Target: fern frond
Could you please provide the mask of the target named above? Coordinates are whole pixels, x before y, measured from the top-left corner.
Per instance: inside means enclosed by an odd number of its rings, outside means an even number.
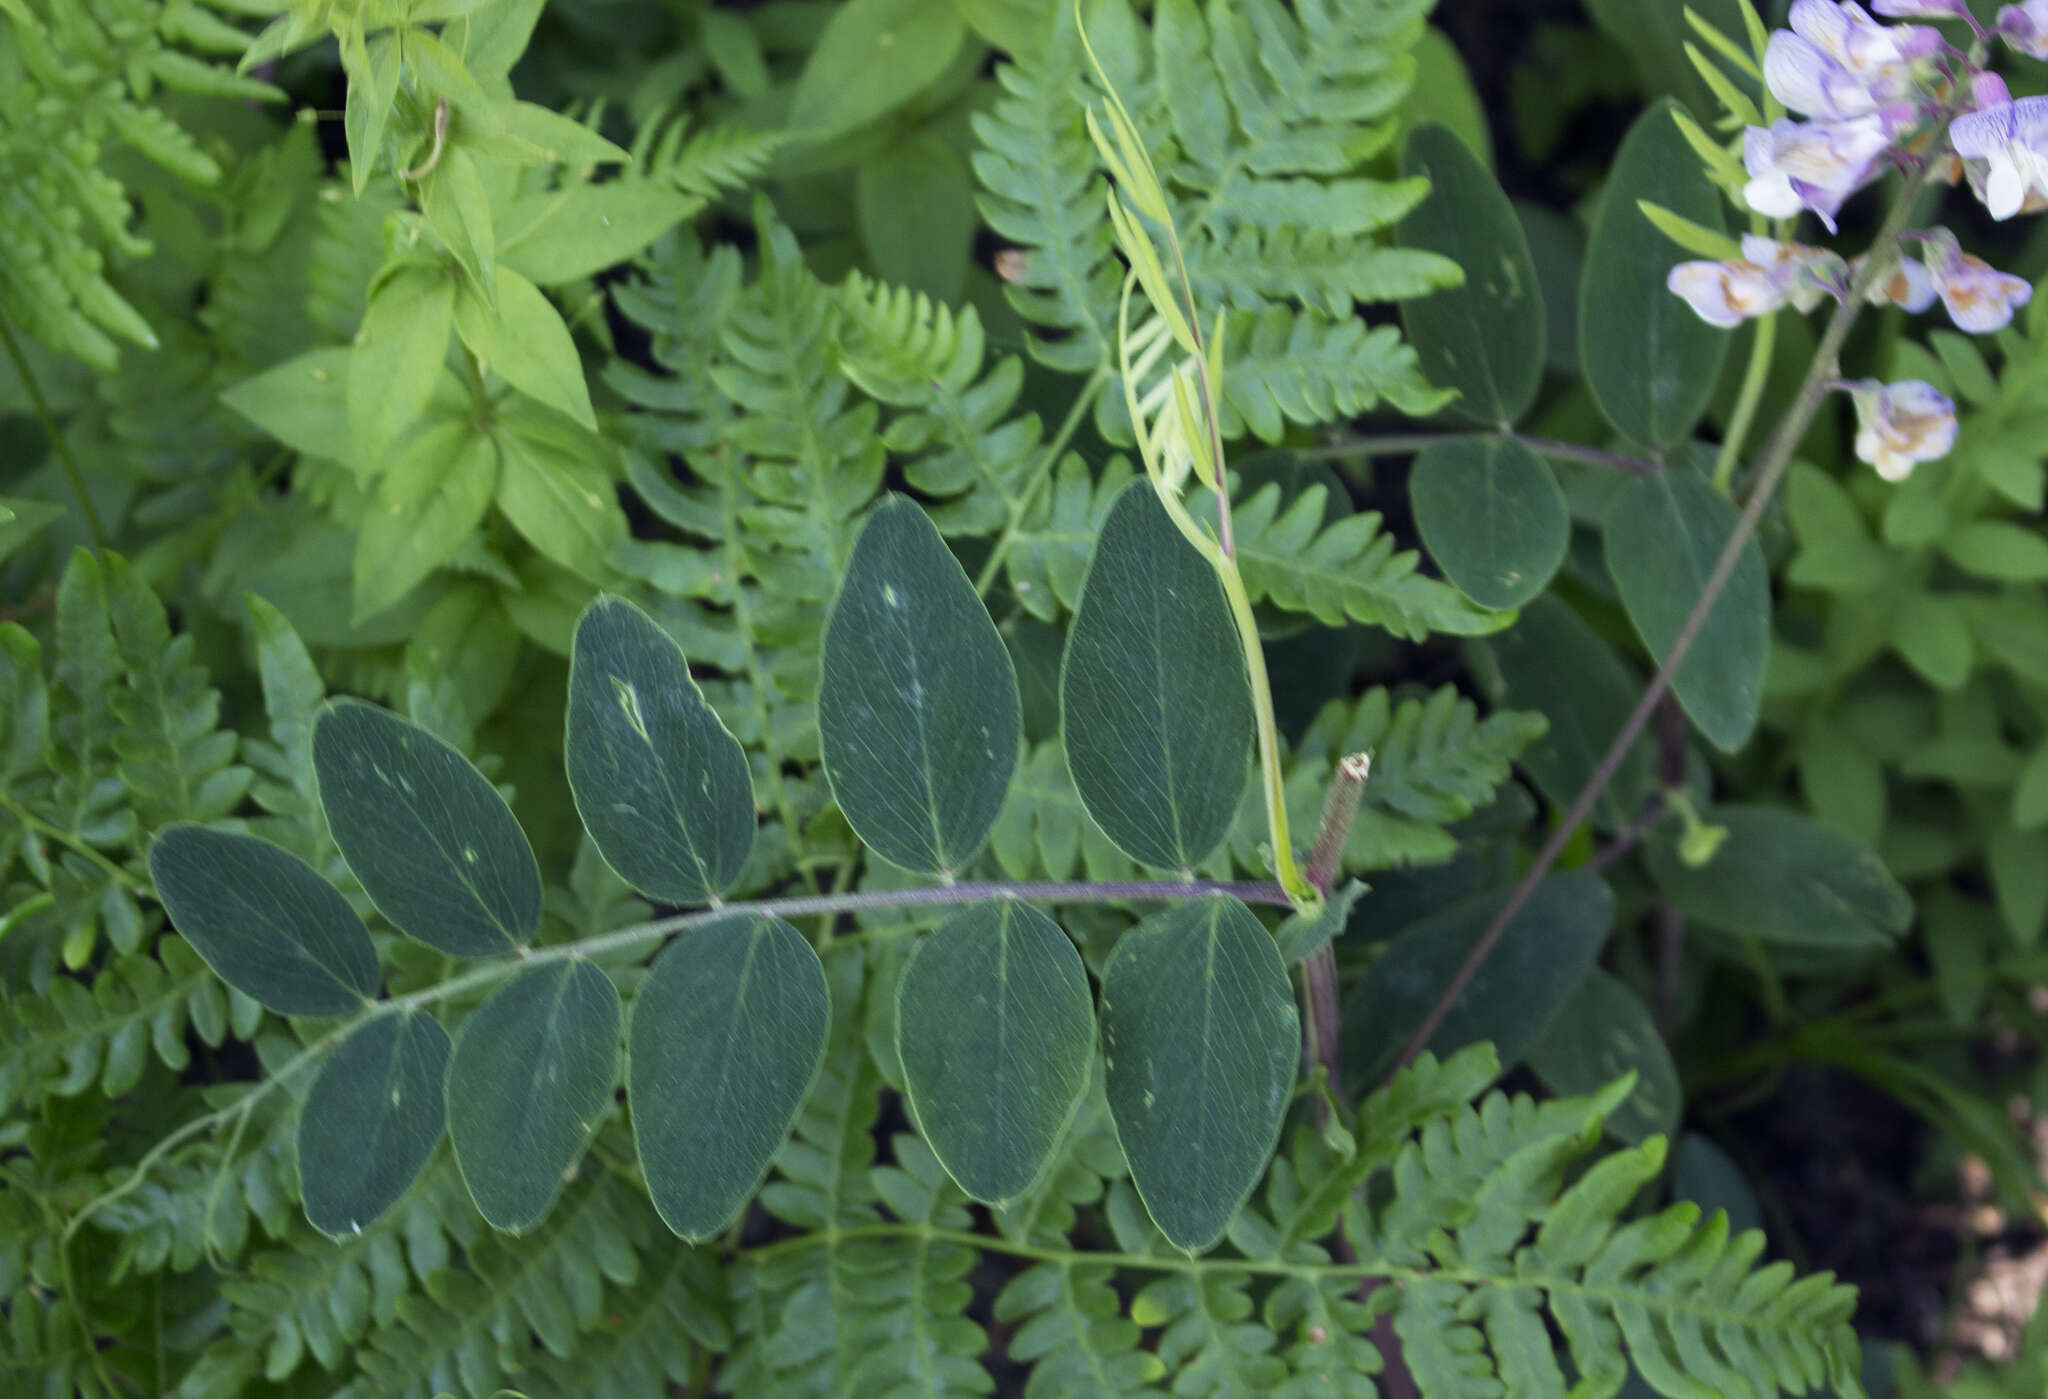
[[[908,483],[932,501],[925,508],[944,533],[986,534],[1001,528],[1019,512],[1041,454],[1042,427],[1035,413],[1010,417],[1023,384],[1024,368],[1018,356],[1005,356],[984,374],[985,341],[978,313],[970,306],[957,314],[919,294],[870,282],[853,273],[839,293],[850,323],[841,349],[843,370],[869,395],[902,411],[888,425],[882,438],[891,455],[901,460]]]
[[[1134,1399],[1161,1393],[1154,1385],[1166,1375],[1166,1367],[1155,1353],[1140,1348],[1142,1327],[1126,1315],[1114,1285],[1115,1269],[1078,1261],[1071,1263],[1040,1262],[1014,1277],[997,1297],[994,1315],[999,1322],[1015,1323],[1006,1352],[1015,1363],[1032,1367],[1026,1393],[1034,1399]]]
[[[687,117],[669,123],[658,119],[645,124],[633,147],[635,168],[649,176],[668,179],[685,193],[707,199],[741,190],[764,173],[777,154],[792,142],[790,132],[723,125],[691,131]]]
[[[1284,503],[1279,485],[1270,483],[1245,500],[1232,502],[1237,562],[1251,598],[1288,610],[1307,612],[1328,625],[1342,625],[1348,620],[1382,627],[1397,637],[1419,640],[1431,634],[1483,635],[1510,623],[1513,614],[1481,610],[1447,584],[1419,573],[1419,552],[1398,549],[1392,537],[1381,531],[1382,518],[1376,511],[1349,515],[1324,528],[1324,488],[1314,485]],[[1205,507],[1213,517],[1213,501]]]
[[[1391,326],[1370,327],[1358,319],[1331,320],[1312,310],[1295,313],[1274,306],[1259,314],[1234,316],[1226,322],[1226,362],[1221,409],[1222,430],[1228,438],[1248,431],[1266,443],[1279,443],[1288,422],[1304,426],[1343,420],[1371,410],[1383,399],[1410,416],[1428,416],[1449,401],[1450,393],[1430,387],[1422,377],[1414,351]]]
[[[105,370],[117,363],[116,339],[152,348],[156,341],[144,317],[108,282],[109,259],[145,257],[150,246],[129,232],[129,194],[102,166],[108,143],[117,143],[193,185],[217,183],[222,170],[188,133],[149,103],[155,85],[209,97],[264,101],[282,97],[276,88],[237,76],[230,65],[187,53],[180,45],[224,55],[240,30],[203,6],[232,16],[239,7],[213,0],[168,5],[156,0],[16,0],[0,9],[0,185],[12,193],[0,215],[0,313],[52,348]]]
[[[1099,532],[1119,493],[1135,473],[1124,457],[1113,457],[1097,477],[1076,453],[1062,458],[1049,484],[1021,517],[1006,563],[1013,592],[1026,611],[1050,623],[1078,606],[1081,590]]]

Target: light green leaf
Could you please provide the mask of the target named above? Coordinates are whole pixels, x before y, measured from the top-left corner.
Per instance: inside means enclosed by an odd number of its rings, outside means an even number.
[[[609,442],[540,410],[519,408],[506,412],[497,438],[503,451],[498,504],[515,528],[549,559],[590,582],[602,585],[614,577],[609,560],[614,546],[629,533],[609,468],[617,453]]]
[[[1950,531],[1941,541],[1942,550],[1959,569],[1979,577],[2010,582],[2032,582],[2048,579],[2048,538],[2023,525],[2008,521],[1976,520]]]
[[[545,0],[490,0],[472,13],[449,24],[444,35],[456,49],[470,72],[482,80],[507,76],[528,47],[532,33],[545,5]]]
[[[972,182],[966,162],[952,146],[935,132],[925,131],[895,142],[859,163],[856,181],[856,212],[870,264],[884,281],[921,291],[941,302],[957,302],[965,282],[971,243],[976,225]]]
[[[1412,52],[1416,67],[1414,81],[1406,99],[1406,113],[1413,122],[1439,124],[1457,137],[1489,172],[1495,168],[1495,154],[1485,106],[1477,91],[1470,70],[1451,39],[1434,24],[1423,31]]]
[[[1069,634],[1061,678],[1063,729],[1070,770],[1087,811],[1118,846],[1134,858],[1165,869],[1192,869],[1210,854],[1229,827],[1249,771],[1254,723],[1243,655],[1220,583],[1208,563],[1173,525],[1149,480],[1139,478],[1122,492],[1103,527]]]
[[[1994,831],[1987,845],[1986,862],[2000,915],[2016,944],[2025,949],[2037,945],[2048,922],[2048,832],[2025,832],[2001,826]]]
[[[840,809],[864,843],[904,869],[952,878],[979,851],[1002,803],[1017,761],[1022,714],[1012,662],[974,588],[923,512],[906,498],[892,496],[877,508],[861,531],[827,626],[823,644],[818,720],[824,767]]]
[[[358,625],[384,611],[469,544],[499,485],[499,449],[493,439],[478,432],[468,417],[434,420],[412,436],[379,481],[374,502],[363,520],[357,540],[352,618]]]
[[[487,191],[473,154],[456,144],[444,149],[440,161],[419,185],[421,209],[427,223],[469,275],[471,285],[489,304],[497,297],[496,237]]]
[[[339,892],[299,857],[254,837],[180,823],[165,828],[149,848],[150,876],[174,926],[224,981],[269,1008],[290,1016],[341,1016],[358,1011],[378,991],[378,959],[361,921]]]
[[[1702,812],[1703,819],[1728,831],[1712,858],[1696,868],[1683,863],[1672,841],[1651,842],[1648,863],[1659,889],[1683,914],[1713,927],[1789,946],[1839,948],[1891,945],[1911,922],[1914,906],[1910,896],[1887,871],[1874,852],[1854,838],[1791,811],[1772,807],[1733,805]]]
[[[580,356],[567,325],[549,299],[533,283],[509,266],[499,269],[496,304],[492,307],[465,285],[454,303],[454,323],[465,345],[487,367],[524,394],[571,417],[588,431],[596,426]]]
[[[1401,303],[1402,320],[1425,374],[1434,383],[1460,391],[1448,410],[1462,419],[1488,426],[1509,426],[1531,406],[1539,383],[1545,356],[1546,320],[1543,299],[1527,241],[1505,193],[1470,148],[1447,128],[1433,123],[1420,126],[1410,134],[1402,159],[1402,174],[1430,180],[1430,195],[1401,221],[1398,233],[1403,246],[1443,254],[1465,268],[1465,284]]]
[[[1441,1057],[1478,1040],[1492,1041],[1503,1066],[1512,1067],[1526,1054],[1594,966],[1614,923],[1614,899],[1606,885],[1593,874],[1576,871],[1548,876],[1538,884],[1424,1047]],[[1505,889],[1467,896],[1399,932],[1344,1003],[1341,1021],[1343,1073],[1347,1083],[1378,1083],[1507,898]]]
[[[1167,1240],[1192,1254],[1214,1245],[1263,1172],[1286,1108],[1300,1050],[1299,1029],[1290,982],[1272,939],[1242,903],[1219,897],[1178,904],[1123,933],[1102,972],[1101,1011],[1107,1094],[1113,1122],[1140,1197]]]
[[[370,300],[347,365],[346,410],[355,457],[365,469],[374,470],[389,447],[425,410],[446,355],[455,299],[455,282],[445,267],[417,258],[381,280]],[[332,445],[324,455],[335,455]]]
[[[2011,819],[2013,826],[2022,831],[2032,831],[2048,824],[2048,742],[2043,742],[2034,749],[2021,770],[2012,796]]]
[[[1640,682],[1610,645],[1561,599],[1544,595],[1525,607],[1514,627],[1488,640],[1497,675],[1493,698],[1502,705],[1539,711],[1550,721],[1547,731],[1522,754],[1522,764],[1548,801],[1561,807],[1571,802],[1592,773],[1607,746],[1617,734],[1640,693]],[[1639,738],[1626,755],[1614,779],[1593,806],[1591,821],[1598,828],[1616,831],[1629,823],[1654,785],[1656,761],[1650,742]]]
[[[627,178],[531,193],[514,200],[505,212],[501,267],[544,287],[588,277],[631,258],[667,230],[702,207],[703,200],[683,194],[667,183],[643,178]]]
[[[1890,615],[1890,641],[1894,649],[1923,678],[1938,689],[1954,691],[1965,685],[1973,667],[1975,652],[1966,613],[1956,597],[1948,594],[1915,593],[1900,601]]]
[[[618,1072],[620,999],[608,975],[587,960],[575,959],[535,967],[508,982],[469,1016],[456,1037],[446,1079],[448,1126],[457,1164],[481,1214],[495,1227],[521,1234],[544,1218],[610,1105]]]
[[[1542,591],[1563,561],[1572,526],[1567,502],[1549,465],[1522,443],[1502,437],[1450,439],[1433,444],[1416,457],[1409,479],[1410,500],[1417,526],[1430,553],[1452,583],[1477,604],[1497,611],[1518,607]]]
[[[402,55],[400,36],[395,32],[380,34],[366,43],[360,25],[343,25],[338,33],[340,56],[348,82],[344,127],[354,194],[361,196],[375,167],[387,122],[398,92]]]
[[[952,0],[850,0],[838,6],[822,31],[798,79],[787,123],[820,141],[866,123],[903,105],[937,78],[952,61],[966,33]]]
[[[19,775],[42,768],[49,739],[49,688],[43,671],[42,649],[35,637],[17,622],[0,623],[0,793]]]
[[[538,104],[516,100],[496,104],[494,114],[495,133],[531,146],[542,161],[576,166],[629,163],[632,158],[627,151],[584,124]],[[577,189],[579,197],[586,191]]]
[[[1580,359],[1588,387],[1606,419],[1626,437],[1648,448],[1666,448],[1689,434],[1712,396],[1730,333],[1701,320],[1682,299],[1666,290],[1665,281],[1681,250],[1643,214],[1638,202],[1646,200],[1715,234],[1725,230],[1721,196],[1673,121],[1676,103],[1659,101],[1635,120],[1615,160],[1592,225],[1580,287]]]
[[[345,346],[309,351],[239,383],[221,394],[224,404],[285,445],[302,454],[327,459],[345,459],[349,454],[350,433],[347,389],[353,355]]]
[[[1673,644],[1738,522],[1734,506],[1699,475],[1675,468],[1635,480],[1609,509],[1604,524],[1606,563],[1633,624],[1651,654],[1661,660]],[[1673,692],[1695,726],[1722,752],[1736,752],[1748,742],[1759,716],[1770,640],[1770,581],[1760,548],[1752,536],[1672,681]]]
[[[32,539],[46,527],[67,513],[63,507],[44,501],[13,498],[0,498],[0,562],[4,560]]]
[[[423,729],[373,705],[344,698],[328,704],[315,725],[313,745],[320,795],[337,847],[378,910],[401,931],[453,956],[492,955],[529,942],[539,922],[541,882],[531,847],[501,795],[460,753]]]
[[[656,960],[635,998],[629,1030],[628,1093],[642,1173],[657,1210],[671,1231],[693,1242],[715,1236],[749,1199],[788,1132],[822,1060],[830,1012],[826,983],[816,953],[793,927],[773,917],[741,915],[685,932]]]
[[[1605,1120],[1606,1129],[1624,1142],[1639,1143],[1653,1135],[1669,1135],[1677,1130],[1684,1108],[1678,1072],[1658,1027],[1642,1000],[1622,982],[1596,967],[1588,974],[1529,1051],[1529,1065],[1551,1091],[1562,1096],[1594,1093],[1629,1071],[1636,1075],[1634,1090]]]
[[[450,1043],[442,1027],[425,1012],[409,1011],[374,1018],[349,1035],[330,1055],[312,1084],[301,1111],[295,1150],[306,1218],[322,1233],[338,1240],[357,1236],[397,1202],[418,1176],[440,1140],[444,1125],[444,1083]]]
[[[1890,557],[1872,538],[1861,510],[1838,479],[1802,461],[1794,464],[1786,480],[1786,506],[1801,548],[1786,572],[1788,582],[1833,592],[1853,593],[1873,590],[1887,581],[1893,572]]]
[[[565,757],[568,779],[580,816],[607,864],[633,887],[661,902],[680,905],[701,904],[722,895],[738,876],[754,840],[755,812],[752,783],[744,751],[704,699],[676,642],[640,609],[622,598],[599,597],[577,621],[570,670]]]
[[[904,968],[897,992],[896,1044],[913,1118],[950,1176],[974,1199],[993,1204],[1017,1197],[1037,1179],[1089,1088],[1096,1030],[1086,972],[1070,940],[1049,917],[1016,899],[1004,899],[960,912],[920,941]]]

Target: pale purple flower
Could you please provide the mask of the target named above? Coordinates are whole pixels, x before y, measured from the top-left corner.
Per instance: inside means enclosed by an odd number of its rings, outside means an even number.
[[[1964,159],[1989,213],[2000,221],[2022,211],[2032,195],[2048,198],[2048,97],[2031,97],[1990,105],[1955,119],[1950,125],[1950,139],[1956,151]],[[1984,161],[1981,175],[1969,162]]]
[[[1867,83],[1889,89],[1884,95],[1896,95],[1899,85],[1911,83],[1906,66],[1939,53],[1945,45],[1938,32],[1923,26],[1881,26],[1854,0],[1837,4],[1827,0],[1793,0],[1789,17],[1790,28]]]
[[[1901,257],[1893,265],[1891,270],[1871,285],[1864,295],[1870,304],[1892,304],[1915,314],[1925,311],[1937,299],[1933,281],[1924,263],[1915,259]],[[1851,279],[1858,275],[1867,255],[1850,260]]]
[[[1851,394],[1859,420],[1854,450],[1860,459],[1872,465],[1885,480],[1896,482],[1905,479],[1918,461],[1939,459],[1952,448],[1958,431],[1953,402],[1924,381],[1910,380],[1887,385],[1871,378],[1843,385]]]
[[[1764,80],[1771,93],[1790,110],[1825,120],[1845,120],[1876,112],[1879,102],[1869,83],[1807,39],[1790,31],[1778,30],[1771,35],[1763,61]]]
[[[1838,291],[1846,282],[1847,266],[1839,256],[1829,251],[1794,243],[1780,243],[1754,234],[1742,238],[1742,258],[1725,261],[1690,261],[1675,265],[1667,278],[1667,289],[1684,299],[1701,318],[1717,326],[1730,327],[1788,304],[1803,312],[1811,310],[1825,294]]]
[[[1743,191],[1744,202],[1753,210],[1771,217],[1793,217],[1802,207],[1813,210],[1832,233],[1836,229],[1835,215],[1844,200],[1874,175],[1877,156],[1890,144],[1883,120],[1875,115],[1846,121],[1801,123],[1781,119],[1770,128],[1749,127],[1745,133],[1744,160],[1750,179]]]
[[[2029,302],[2032,288],[2024,279],[1999,271],[1980,258],[1962,251],[1955,236],[1947,229],[1936,229],[1925,237],[1923,258],[1934,290],[1939,294],[1955,325],[1968,333],[1983,333],[2000,329],[2010,322],[2015,311]]]
[[[1872,0],[1872,9],[1879,15],[1895,18],[1958,18],[1974,24],[1974,19],[1968,7],[1967,0]]]
[[[1994,29],[2012,49],[2037,59],[2048,59],[2048,0],[2025,0],[2024,4],[2006,5],[1999,11]]]
[[[1733,327],[1745,319],[1769,313],[1786,301],[1785,289],[1769,269],[1744,259],[1726,262],[1702,260],[1682,262],[1673,267],[1667,278],[1667,289],[1684,299],[1703,320],[1720,327]]]

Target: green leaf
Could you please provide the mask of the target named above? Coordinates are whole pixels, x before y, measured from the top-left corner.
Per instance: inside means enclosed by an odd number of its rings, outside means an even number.
[[[354,194],[362,194],[374,170],[388,120],[398,92],[402,54],[398,33],[385,33],[365,42],[361,25],[343,25],[338,32],[340,57],[348,82],[344,120],[344,129]]]
[[[581,122],[534,103],[514,100],[493,105],[494,135],[505,136],[531,147],[540,160],[579,167],[630,162],[631,154]],[[574,196],[580,198],[584,191],[576,188]]]
[[[373,705],[345,698],[328,704],[315,725],[313,746],[320,796],[337,846],[379,912],[406,934],[453,956],[492,955],[528,943],[537,927],[541,904],[540,878],[532,849],[501,795],[460,753],[423,729]]]
[[[1571,802],[1591,774],[1637,700],[1641,684],[1613,648],[1567,604],[1555,596],[1543,596],[1525,606],[1515,626],[1488,642],[1498,678],[1493,698],[1503,705],[1540,711],[1550,723],[1547,731],[1522,754],[1522,764],[1548,801],[1561,808]],[[1596,801],[1591,818],[1595,827],[1618,830],[1632,819],[1655,783],[1656,758],[1650,742],[1640,738],[1625,756],[1614,780]]]
[[[1958,691],[1967,681],[1974,664],[1975,650],[1965,610],[1956,597],[1948,594],[1914,593],[1898,603],[1889,620],[1891,646],[1925,681],[1941,690]]]
[[[1457,438],[1432,444],[1416,457],[1409,480],[1410,499],[1417,526],[1432,557],[1461,592],[1483,607],[1500,610],[1518,607],[1541,592],[1562,562],[1569,542],[1571,522],[1567,503],[1550,467],[1529,448],[1510,438]]]
[[[856,544],[824,634],[817,718],[824,766],[839,808],[865,844],[904,869],[952,877],[980,850],[1014,773],[1021,730],[1021,710],[1013,664],[973,586],[924,513],[906,498],[891,496],[872,513]]]
[[[1651,843],[1648,864],[1658,887],[1682,913],[1707,925],[1784,945],[1817,948],[1888,946],[1911,924],[1914,902],[1870,849],[1852,837],[1793,812],[1773,807],[1736,805],[1712,808],[1702,818],[1728,832],[1711,859],[1697,868],[1685,865],[1671,841]]]
[[[498,445],[466,416],[435,419],[409,438],[378,483],[374,503],[360,525],[355,559],[352,619],[357,625],[386,610],[470,543],[498,488],[500,464]]]
[[[1987,844],[1986,863],[2001,917],[2015,942],[2024,949],[2037,945],[2048,922],[2048,832],[2024,832],[2002,826],[1994,831]]]
[[[2010,582],[2032,582],[2048,579],[2048,540],[2035,530],[2009,521],[1977,520],[1950,531],[1941,541],[1942,550],[1959,569],[1979,577]]]
[[[35,637],[17,622],[0,623],[0,794],[19,776],[42,768],[50,737],[49,691],[43,668],[42,649]]]
[[[617,451],[606,439],[581,429],[554,414],[522,404],[506,411],[497,436],[503,455],[497,503],[513,526],[545,557],[587,581],[601,586],[612,580],[611,552],[629,533],[611,472]]]
[[[1702,320],[1664,285],[1680,249],[1641,212],[1639,201],[1649,201],[1715,234],[1725,231],[1721,194],[1705,173],[1672,118],[1683,109],[1666,99],[1638,116],[1617,154],[1592,225],[1580,287],[1579,350],[1586,383],[1603,415],[1621,434],[1646,447],[1666,448],[1687,435],[1705,410],[1716,384],[1730,334]]]
[[[532,968],[502,986],[469,1017],[456,1037],[445,1083],[450,1139],[461,1174],[484,1218],[496,1228],[521,1234],[545,1217],[611,1103],[619,1056],[620,1000],[608,975],[587,960],[573,959]]]
[[[1669,651],[1737,524],[1735,507],[1699,475],[1676,468],[1635,480],[1609,508],[1604,524],[1606,564],[1640,638],[1659,661]],[[1770,644],[1770,581],[1760,548],[1752,535],[1675,676],[1671,688],[1690,719],[1715,746],[1728,753],[1741,749],[1754,731],[1761,707],[1764,671]]]
[[[966,34],[953,0],[849,0],[835,9],[817,40],[796,83],[787,124],[820,141],[866,123],[903,105],[933,82],[950,65]]]
[[[1664,1040],[1644,1002],[1622,982],[1596,967],[1588,974],[1529,1051],[1530,1067],[1552,1092],[1566,1096],[1594,1093],[1628,1072],[1637,1076],[1632,1094],[1607,1116],[1605,1126],[1618,1139],[1634,1144],[1653,1136],[1674,1134],[1684,1111],[1679,1075]]]
[[[781,1146],[822,1060],[830,1012],[826,984],[816,953],[794,928],[775,917],[741,915],[685,932],[656,960],[635,998],[629,1030],[628,1091],[641,1170],[657,1210],[671,1231],[698,1242],[719,1232],[753,1194],[771,1159]]]
[[[291,1016],[340,1016],[356,1012],[378,992],[378,966],[375,951],[361,921],[339,892],[301,859],[263,840],[194,825],[177,824],[165,828],[149,848],[150,875],[174,926],[224,981],[269,1008]]]
[[[703,200],[683,194],[667,183],[644,178],[624,178],[597,184],[580,184],[524,195],[512,201],[501,220],[506,233],[501,252],[501,267],[544,287],[591,276],[630,258],[702,206]]]
[[[307,352],[243,381],[222,393],[222,402],[286,446],[302,454],[327,459],[347,459],[349,452],[350,435],[347,390],[353,356],[348,348],[332,347]]]
[[[565,756],[568,779],[580,817],[607,864],[634,888],[663,903],[700,904],[722,895],[738,876],[754,841],[755,823],[753,787],[744,751],[702,696],[680,647],[647,614],[622,598],[600,597],[577,621],[570,668]]]
[[[1411,52],[1416,64],[1415,80],[1406,98],[1406,113],[1413,122],[1439,123],[1456,136],[1488,171],[1495,169],[1495,154],[1484,101],[1480,98],[1469,69],[1452,40],[1434,24],[1425,30]]]
[[[38,500],[0,498],[0,562],[4,560],[32,539],[46,527],[66,513],[64,507]]]
[[[2032,831],[2048,824],[2048,742],[2043,742],[2036,747],[2020,771],[2013,793],[2010,819],[2014,827],[2021,831]]]
[[[444,1085],[450,1043],[442,1027],[427,1013],[410,1010],[374,1018],[350,1034],[332,1053],[313,1082],[302,1107],[297,1136],[297,1159],[303,1203],[308,1220],[322,1233],[337,1240],[359,1235],[403,1196],[438,1145],[444,1126]]]
[[[1018,1197],[1036,1181],[1088,1091],[1096,1033],[1089,986],[1080,957],[1067,937],[1049,917],[1016,899],[1004,899],[960,912],[918,943],[903,971],[897,994],[896,1043],[913,1117],[948,1174],[973,1198],[993,1205]]]
[[[1512,1067],[1528,1052],[1596,963],[1614,922],[1614,898],[1605,883],[1590,873],[1576,871],[1546,876],[1536,887],[1424,1047],[1441,1057],[1478,1040],[1492,1041],[1504,1067]],[[1344,1076],[1349,1083],[1378,1083],[1507,898],[1505,889],[1470,895],[1405,928],[1390,943],[1345,1002],[1341,1021]]]
[[[1788,582],[1828,591],[1850,593],[1869,591],[1884,584],[1892,575],[1891,557],[1872,539],[1862,512],[1838,479],[1802,461],[1794,464],[1786,480],[1786,504],[1801,550],[1786,572]]]
[[[862,238],[875,272],[885,281],[921,291],[942,302],[957,302],[964,287],[976,218],[968,166],[952,145],[935,132],[925,131],[894,142],[859,164],[856,185],[856,210]]]
[[[495,306],[464,285],[454,304],[454,323],[464,343],[479,360],[523,394],[569,416],[586,429],[595,431],[596,423],[579,354],[568,327],[555,307],[533,282],[508,266],[499,268]]]
[[[1214,1245],[1263,1172],[1288,1102],[1301,1045],[1292,989],[1272,939],[1242,903],[1219,897],[1178,904],[1124,932],[1102,972],[1101,1011],[1108,1105],[1140,1198],[1168,1240],[1192,1254]]]
[[[1201,863],[1224,837],[1249,774],[1254,722],[1242,651],[1220,583],[1210,565],[1174,526],[1149,480],[1140,478],[1124,489],[1103,527],[1069,634],[1061,678],[1063,728],[1069,767],[1086,809],[1118,847],[1134,858],[1167,869],[1190,869]]]
[[[1402,157],[1402,174],[1430,180],[1430,195],[1401,221],[1398,233],[1403,246],[1442,254],[1466,269],[1465,284],[1401,303],[1402,322],[1430,381],[1460,391],[1448,410],[1456,416],[1486,426],[1509,427],[1533,404],[1545,357],[1546,321],[1542,294],[1526,238],[1505,193],[1471,148],[1448,128],[1431,122],[1412,131]]]
[[[474,157],[458,144],[446,148],[439,163],[420,186],[421,210],[428,224],[467,273],[471,283],[489,303],[497,296],[496,238],[488,194]]]
[[[446,355],[455,299],[455,283],[443,266],[423,260],[410,261],[381,281],[371,297],[348,361],[346,408],[354,459],[367,469],[375,469],[386,450],[424,412]],[[323,455],[334,456],[338,440]]]

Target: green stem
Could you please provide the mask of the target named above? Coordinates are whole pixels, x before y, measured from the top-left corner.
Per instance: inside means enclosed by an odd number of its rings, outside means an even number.
[[[192,1137],[250,1111],[255,1105],[364,1024],[394,1014],[409,1013],[501,981],[536,966],[572,959],[603,957],[632,951],[682,932],[736,916],[802,917],[899,908],[962,904],[1004,898],[1053,903],[1115,903],[1225,896],[1248,902],[1289,908],[1295,900],[1276,882],[1189,880],[1171,881],[1076,881],[976,882],[934,887],[811,895],[737,903],[641,923],[591,937],[530,950],[517,957],[504,957],[405,996],[366,1002],[364,1010],[332,1028],[232,1104],[188,1121],[156,1144],[121,1183],[85,1204],[64,1228],[63,1242],[67,1243],[94,1213],[137,1189],[160,1160]]]
[[[1514,441],[1546,456],[1619,470],[1638,475],[1659,475],[1664,467],[1657,461],[1618,451],[1504,430],[1458,432],[1435,432],[1367,435],[1299,451],[1296,455],[1313,460],[1365,458],[1414,454],[1438,443],[1479,437]]]
[[[1075,433],[1109,374],[1106,366],[1098,366],[1083,383],[1066,415],[1010,507],[1009,516],[976,581],[977,594],[986,597],[1021,530],[1023,519],[1034,503],[1039,491],[1054,472],[1059,457]]]
[[[33,373],[4,309],[0,309],[0,339],[29,397],[41,425],[77,497],[82,515],[96,550],[104,553],[109,547],[109,540],[87,488],[84,473]]]
[[[1754,488],[1703,587],[1646,690],[1567,811],[1398,1054],[1394,1068],[1406,1067],[1427,1044],[1607,787],[1666,692],[1733,573],[1764,512],[1791,463],[1793,453],[1839,374],[1838,356],[1870,286],[1892,268],[1883,251],[1896,258],[1897,238],[1928,175],[1925,166],[1910,174],[1871,247],[1878,251],[1867,260],[1830,317],[1802,384],[1760,458]]]
[[[1255,714],[1263,791],[1268,817],[1275,874],[1281,887],[1290,894],[1298,908],[1319,904],[1322,895],[1298,869],[1292,848],[1281,763],[1279,738],[1270,682],[1252,604],[1234,560],[1222,555],[1219,545],[1211,559],[1222,582],[1243,647]]]
[[[1769,315],[1757,320],[1749,360],[1717,459],[1712,478],[1713,486],[1724,495],[1732,494],[1733,477],[1742,449],[1766,386],[1773,353],[1776,331],[1776,315]]]

